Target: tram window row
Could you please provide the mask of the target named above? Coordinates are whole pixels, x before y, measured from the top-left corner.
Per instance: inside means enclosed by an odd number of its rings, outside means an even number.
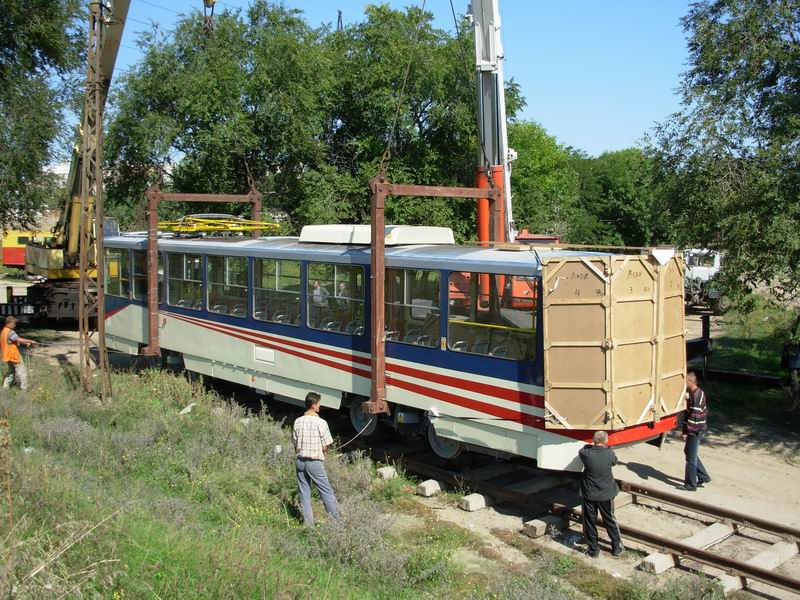
[[[252,258],[252,295],[248,281],[248,257],[208,255],[204,266],[202,254],[168,253],[166,257],[166,299],[164,295],[164,257],[159,253],[159,301],[171,306],[198,311],[205,309],[209,312],[245,319],[249,314],[254,320],[301,327],[304,295],[306,310],[306,328],[355,336],[365,335],[365,271],[363,266],[309,261],[305,266],[307,289],[302,289],[301,262],[297,260],[262,258]],[[484,273],[451,272],[447,282],[447,347],[450,351],[492,356],[514,360],[534,359],[537,292],[536,278]],[[436,270],[386,268],[385,290],[385,336],[387,341],[431,348],[445,348],[441,336],[440,272]],[[107,295],[143,301],[147,300],[146,251],[132,251],[132,259],[126,249],[108,248],[106,252],[105,287]]]

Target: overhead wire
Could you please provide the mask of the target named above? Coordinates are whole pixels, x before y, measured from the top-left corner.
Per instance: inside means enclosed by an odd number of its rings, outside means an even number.
[[[171,8],[169,8],[147,0],[138,0],[140,3],[161,9],[165,11],[178,15],[182,13]]]
[[[154,25],[157,23],[153,20],[149,21],[145,21],[138,19],[130,17],[128,17],[127,20],[132,22],[141,24],[149,26]]]

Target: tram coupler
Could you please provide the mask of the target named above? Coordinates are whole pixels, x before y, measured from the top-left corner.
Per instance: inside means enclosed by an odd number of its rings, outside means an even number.
[[[383,414],[392,415],[388,404],[385,400],[379,399],[381,400],[371,400],[363,402],[362,409],[365,413],[370,414]]]

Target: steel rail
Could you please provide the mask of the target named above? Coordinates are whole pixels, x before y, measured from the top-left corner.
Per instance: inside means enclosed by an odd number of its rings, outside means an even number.
[[[671,556],[678,564],[682,559],[689,558],[697,562],[720,569],[730,575],[757,581],[796,593],[800,591],[800,580],[742,561],[690,546],[680,541],[669,539],[629,525],[619,524],[621,535],[646,543]],[[408,471],[435,478],[441,482],[457,485],[468,483],[470,488],[490,496],[496,501],[505,502],[528,509],[534,507],[538,510],[577,522],[581,521],[581,514],[571,507],[566,505],[539,499],[532,495],[514,491],[478,480],[473,480],[448,470],[401,455],[395,455],[385,452],[385,457],[401,462]],[[766,525],[771,522],[749,517],[742,522],[761,522]],[[672,496],[671,500],[684,500],[675,495],[664,492],[664,496]],[[746,516],[732,511],[726,511],[741,517]],[[694,504],[703,504],[695,501],[689,501]]]
[[[621,535],[635,538],[657,548],[663,552],[672,555],[674,560],[678,562],[685,557],[706,565],[721,569],[729,575],[739,577],[745,583],[744,579],[750,579],[771,585],[789,591],[796,593],[800,592],[800,580],[765,568],[688,545],[683,542],[662,537],[632,526],[619,524]]]
[[[675,506],[689,509],[696,512],[716,517],[742,525],[782,536],[793,538],[793,541],[800,541],[800,529],[772,521],[702,502],[676,494],[622,480],[616,480],[622,490],[634,496],[642,496]]]

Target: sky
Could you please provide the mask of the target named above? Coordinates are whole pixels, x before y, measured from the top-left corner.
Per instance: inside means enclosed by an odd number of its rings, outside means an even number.
[[[592,156],[633,146],[650,129],[680,107],[676,91],[687,63],[686,39],[679,20],[688,12],[688,0],[500,0],[506,79],[512,78],[519,84],[527,105],[518,117],[539,122],[563,145],[583,150]],[[149,30],[154,20],[165,30],[171,29],[179,14],[202,8],[202,0],[132,0],[116,68],[125,69],[136,63],[141,54],[136,45],[137,32]],[[339,9],[346,24],[363,20],[365,0],[285,0],[284,5],[304,11],[309,25],[336,24]],[[426,0],[425,8],[434,15],[436,26],[453,32],[454,26],[449,0]],[[249,0],[218,0],[216,11],[248,6]],[[390,0],[392,8],[421,5],[422,1]],[[452,0],[458,15],[467,12],[468,0]]]

